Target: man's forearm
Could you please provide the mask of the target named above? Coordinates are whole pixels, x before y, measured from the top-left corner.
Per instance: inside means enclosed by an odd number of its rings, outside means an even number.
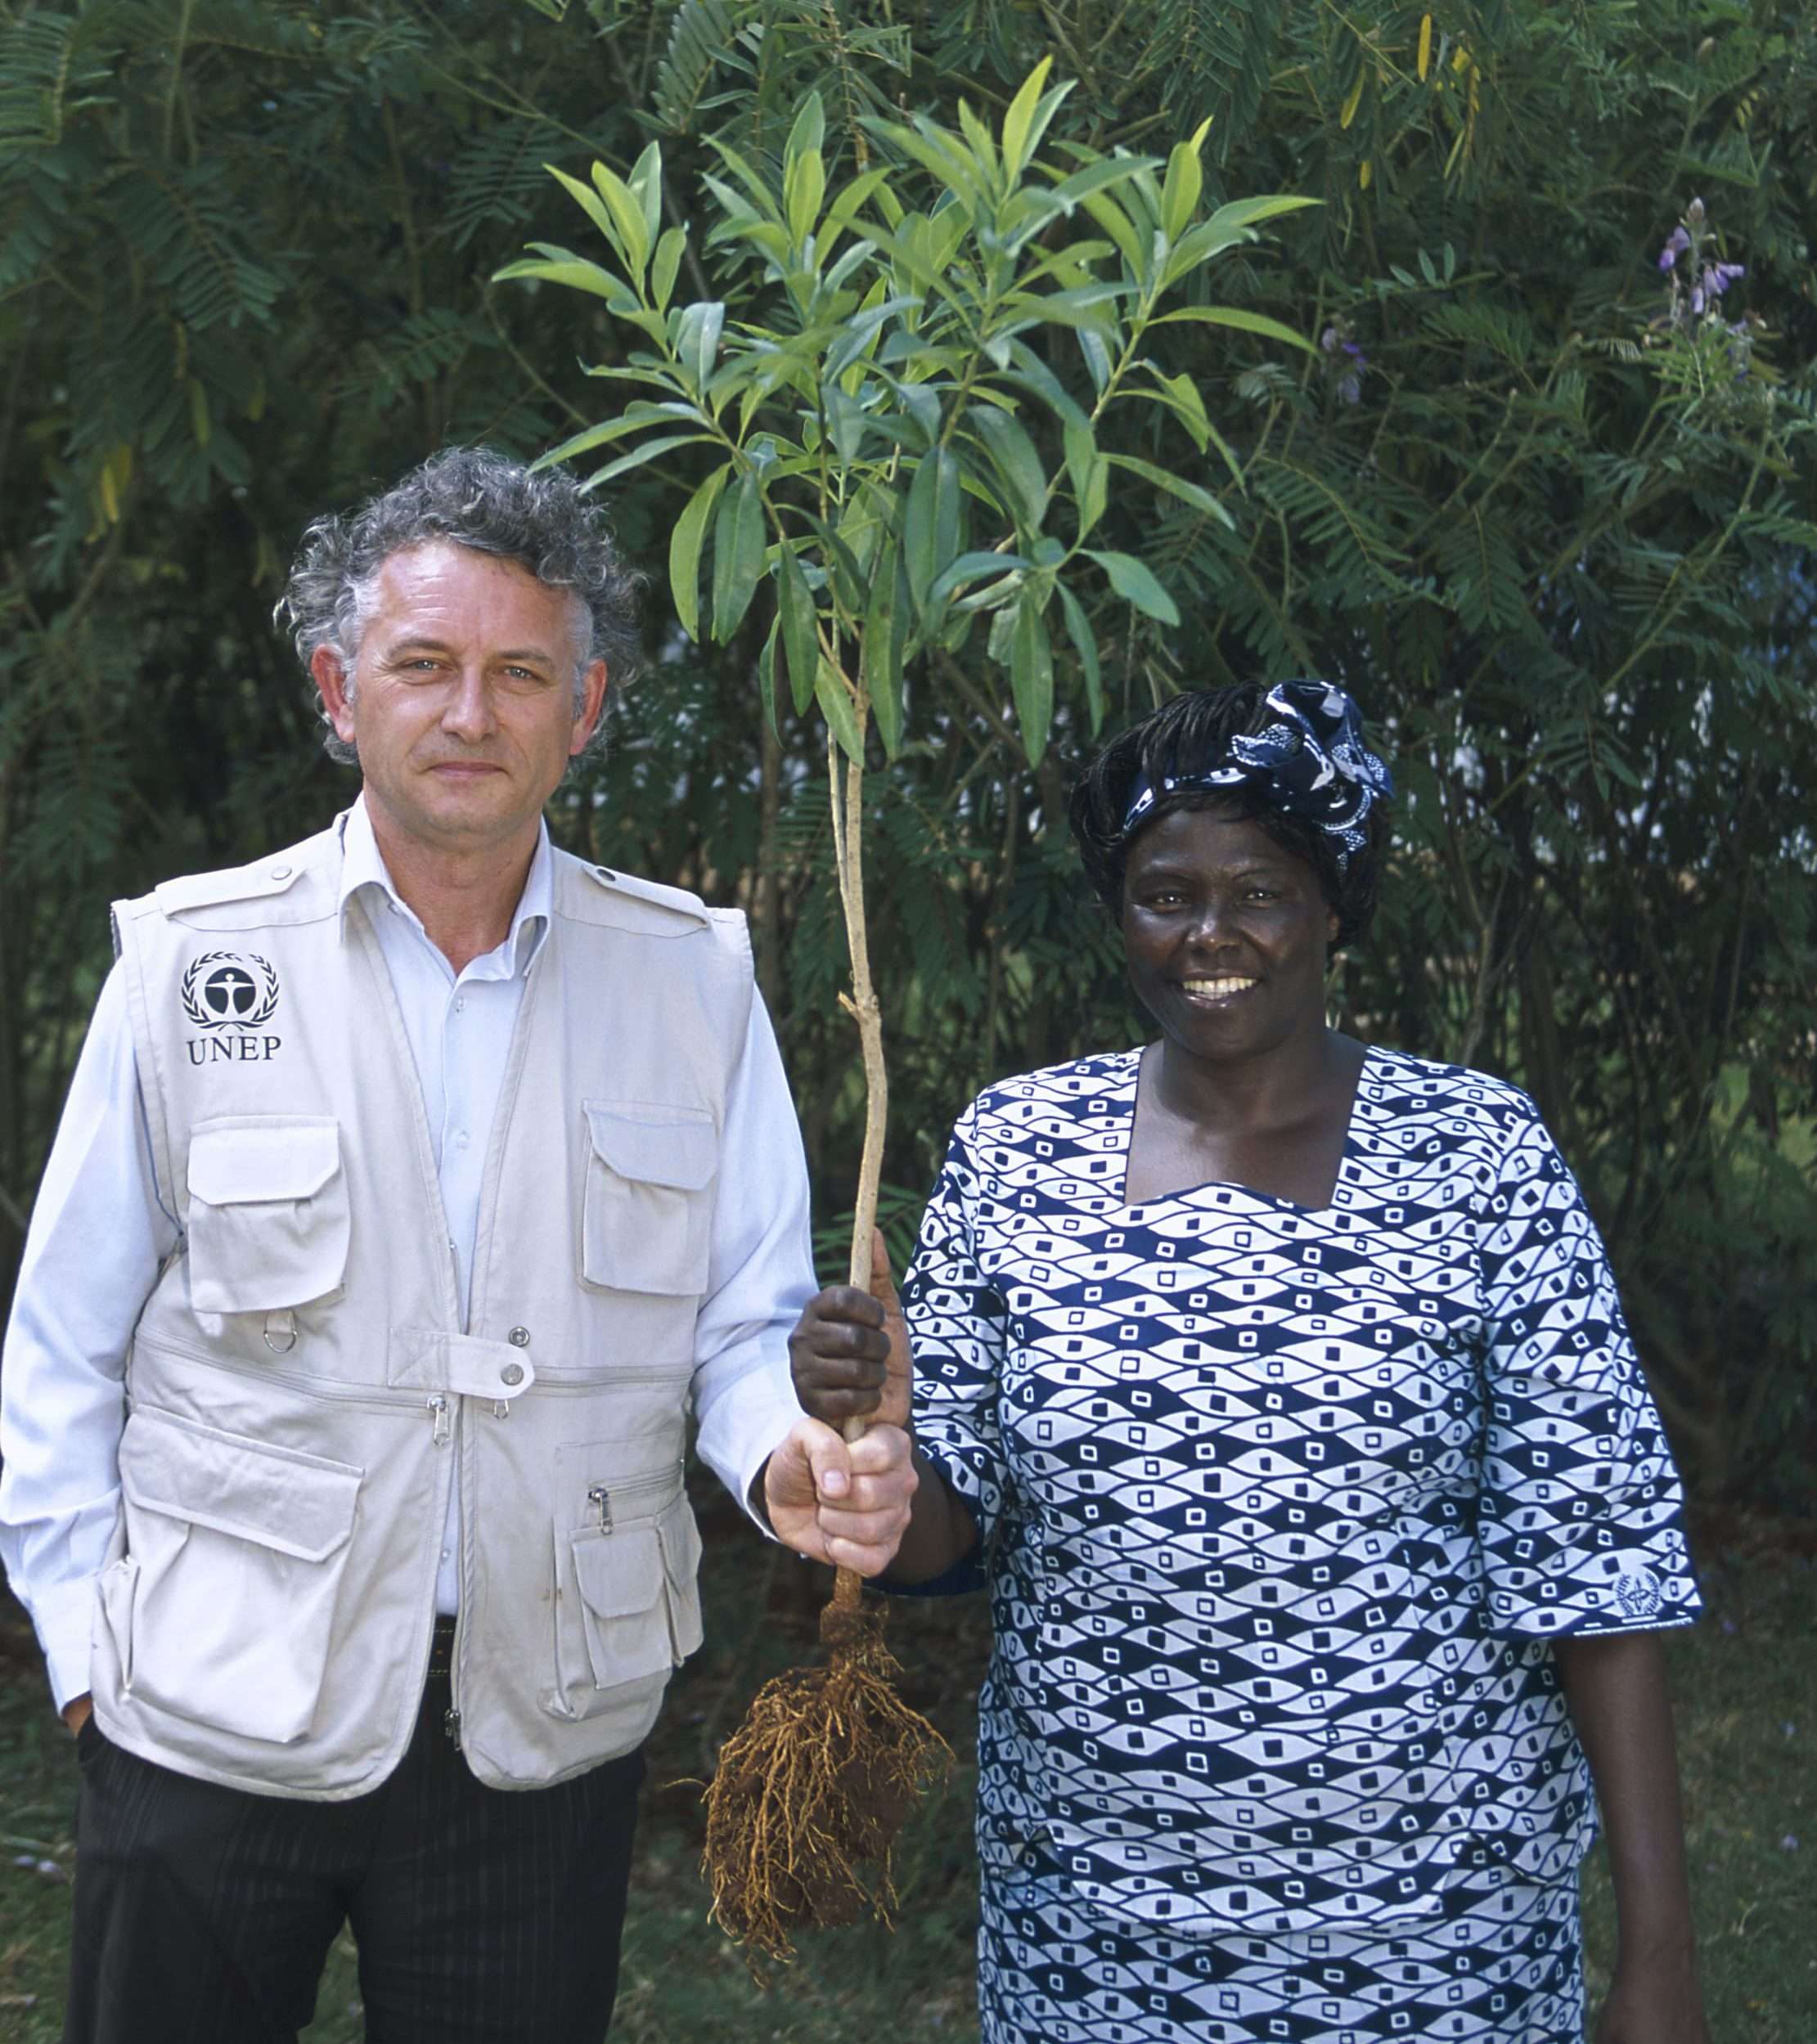
[[[1624,1952],[1689,1952],[1693,1943],[1674,1737],[1660,1637],[1656,1633],[1559,1639],[1553,1646],[1572,1718],[1590,1766],[1607,1837]]]

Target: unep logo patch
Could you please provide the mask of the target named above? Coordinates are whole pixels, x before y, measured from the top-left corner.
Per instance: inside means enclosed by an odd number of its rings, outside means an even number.
[[[262,956],[221,951],[202,954],[188,967],[181,986],[185,1011],[194,1023],[204,1028],[260,1026],[275,1013],[280,993],[276,969]]]
[[[199,955],[185,971],[180,986],[184,1011],[191,1022],[212,1035],[191,1039],[187,1047],[192,1066],[218,1062],[265,1062],[281,1045],[280,1037],[261,1032],[277,1011],[280,991],[277,972],[267,959],[255,954],[213,951]]]

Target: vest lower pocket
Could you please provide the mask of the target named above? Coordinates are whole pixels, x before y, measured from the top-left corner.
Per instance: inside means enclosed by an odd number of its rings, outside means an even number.
[[[349,1202],[340,1157],[339,1124],[331,1117],[271,1115],[224,1117],[197,1124],[191,1133],[187,1169],[189,1204],[187,1229],[191,1304],[198,1314],[271,1313],[321,1299],[342,1285],[350,1237]]]
[[[656,1517],[576,1531],[557,1529],[555,1535],[556,1687],[549,1701],[553,1715],[582,1720],[612,1707],[625,1687],[667,1674],[701,1643],[702,1628],[695,1573],[700,1544],[686,1495],[678,1495]]]
[[[155,1408],[140,1408],[128,1418],[119,1453],[129,1567],[107,1584],[105,1610],[132,1699],[223,1731],[272,1743],[292,1743],[308,1734],[319,1697],[362,1474],[360,1469],[216,1430]]]
[[[582,1277],[591,1285],[632,1292],[688,1297],[704,1292],[708,1279],[713,1204],[712,1183],[717,1169],[718,1135],[710,1114],[705,1108],[661,1103],[591,1101],[583,1103],[588,1130],[581,1247]]]

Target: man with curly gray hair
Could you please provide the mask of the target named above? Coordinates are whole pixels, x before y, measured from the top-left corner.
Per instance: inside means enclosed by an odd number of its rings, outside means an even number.
[[[813,1284],[800,1139],[739,913],[572,858],[551,845],[542,811],[635,657],[635,577],[573,480],[477,449],[439,454],[360,510],[309,527],[280,609],[320,697],[331,752],[359,767],[358,798],[317,836],[241,869],[175,880],[115,910],[118,946],[35,1211],[7,1342],[0,1414],[0,1552],[44,1644],[55,1701],[77,1735],[82,1783],[68,2039],[83,2044],[263,2044],[308,2024],[325,1952],[344,1922],[358,1941],[368,2036],[394,2044],[598,2044],[610,2018],[643,1745],[672,1667],[699,1644],[699,1537],[681,1478],[690,1411],[700,1454],[758,1524],[803,1553],[876,1574],[893,1556],[915,1480],[901,1431],[880,1427],[850,1447],[795,1404],[785,1341]]]

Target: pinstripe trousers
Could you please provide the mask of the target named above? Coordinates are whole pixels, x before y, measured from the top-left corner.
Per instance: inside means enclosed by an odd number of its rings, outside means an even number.
[[[64,2044],[290,2044],[311,2020],[326,1952],[344,1922],[354,1931],[368,2044],[601,2044],[611,2018],[642,1755],[641,1750],[550,1789],[505,1793],[480,1786],[443,1731],[448,1684],[432,1676],[413,1739],[394,1775],[374,1792],[337,1804],[266,1798],[194,1780],[115,1747],[91,1722],[82,1731],[72,1966]]]

